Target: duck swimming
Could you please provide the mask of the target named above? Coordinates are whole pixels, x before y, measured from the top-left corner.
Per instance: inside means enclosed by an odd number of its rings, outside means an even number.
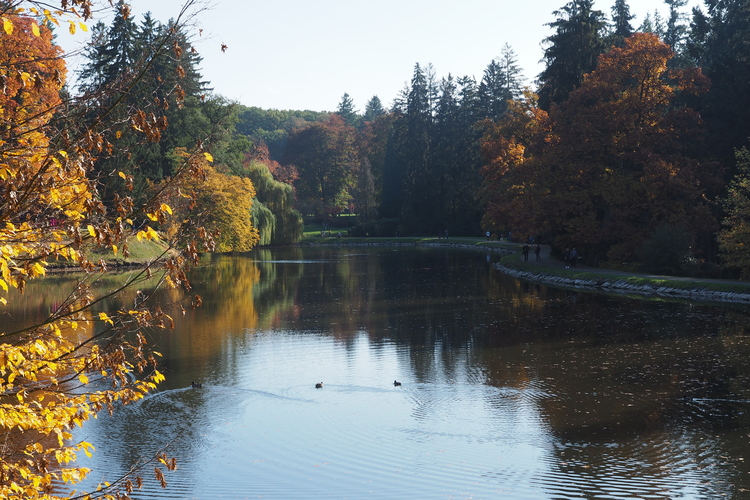
[[[401,382],[399,382],[395,380],[394,379],[393,385],[396,386],[400,386],[402,385]]]
[[[202,383],[196,383],[193,381],[191,381],[191,387],[194,388],[202,388]]]
[[[321,382],[315,384],[315,388],[323,388],[323,385],[325,385]]]

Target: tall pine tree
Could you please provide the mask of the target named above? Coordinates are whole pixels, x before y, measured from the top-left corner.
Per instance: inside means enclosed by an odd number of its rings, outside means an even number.
[[[616,1],[612,8],[612,19],[610,41],[611,45],[622,46],[625,39],[632,35],[634,32],[631,22],[635,16],[630,13],[630,9],[627,0],[616,0]]]
[[[696,63],[710,79],[712,83],[710,91],[705,97],[703,104],[702,115],[709,127],[710,140],[708,142],[713,149],[714,154],[721,158],[725,165],[734,166],[734,150],[748,145],[750,134],[750,59],[750,0],[728,0],[720,2],[707,0],[708,14],[694,8],[688,46],[688,53]]]
[[[549,109],[552,103],[559,103],[565,100],[570,92],[581,84],[583,76],[596,68],[597,58],[606,48],[604,33],[606,26],[605,16],[601,11],[593,9],[593,0],[572,0],[554,13],[558,19],[548,24],[556,32],[545,40],[548,45],[544,54],[545,68],[539,76],[539,104],[542,109]]]

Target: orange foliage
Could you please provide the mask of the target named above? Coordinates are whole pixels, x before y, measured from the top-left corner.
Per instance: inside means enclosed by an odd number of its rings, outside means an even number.
[[[488,208],[485,225],[494,229],[520,231],[523,236],[544,233],[557,245],[583,247],[592,263],[606,258],[616,262],[632,260],[637,250],[660,223],[687,223],[696,234],[713,232],[717,226],[703,197],[707,189],[721,180],[715,165],[698,160],[694,148],[701,140],[701,120],[697,112],[681,104],[680,99],[708,90],[709,82],[698,70],[670,70],[667,63],[674,53],[653,34],[638,33],[626,40],[624,47],[613,49],[600,57],[599,65],[561,105],[552,107],[548,118],[530,101],[522,108],[517,104],[506,119],[486,135],[483,146],[486,162],[484,173]]]
[[[276,161],[271,159],[267,145],[261,142],[253,147],[253,150],[247,154],[246,161],[257,161],[263,164],[269,169],[275,180],[293,186],[295,181],[299,178],[299,173],[297,169],[294,165],[283,165]]]

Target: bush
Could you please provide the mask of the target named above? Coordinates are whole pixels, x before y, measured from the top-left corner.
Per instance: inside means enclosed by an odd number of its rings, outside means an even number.
[[[668,224],[662,224],[654,230],[653,234],[643,245],[638,252],[638,256],[645,271],[656,274],[675,275],[693,275],[700,265],[692,252],[693,235],[682,225]]]

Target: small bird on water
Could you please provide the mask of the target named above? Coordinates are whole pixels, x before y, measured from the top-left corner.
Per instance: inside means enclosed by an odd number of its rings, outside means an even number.
[[[321,382],[315,384],[315,388],[323,388],[323,383]]]
[[[196,383],[193,381],[191,381],[191,387],[194,388],[202,388],[202,383]]]
[[[402,385],[401,382],[399,382],[395,380],[394,379],[393,385],[396,386],[400,386]]]

